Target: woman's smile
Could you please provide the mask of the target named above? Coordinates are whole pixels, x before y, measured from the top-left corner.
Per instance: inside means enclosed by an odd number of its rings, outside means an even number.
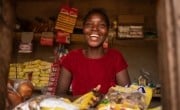
[[[96,41],[97,41],[99,37],[99,35],[95,34],[91,34],[89,38],[91,39],[89,40]]]

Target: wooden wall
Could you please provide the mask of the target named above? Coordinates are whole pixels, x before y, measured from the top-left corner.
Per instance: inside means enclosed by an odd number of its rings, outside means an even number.
[[[79,18],[82,18],[90,8],[97,7],[105,8],[106,9],[111,20],[113,20],[119,15],[143,15],[145,18],[145,26],[147,29],[151,29],[156,30],[156,23],[155,19],[156,13],[156,0],[70,0],[70,4],[71,6],[79,9]],[[66,1],[64,0],[18,0],[17,3],[16,12],[17,10],[17,16],[28,19],[33,19],[38,16],[38,17],[42,17],[47,18],[51,16],[55,16],[56,17],[59,11],[60,7],[64,4],[66,4]]]

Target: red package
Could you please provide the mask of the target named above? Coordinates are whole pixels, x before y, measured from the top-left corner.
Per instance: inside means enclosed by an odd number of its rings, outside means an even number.
[[[58,81],[58,77],[56,77],[50,76],[49,81],[53,81],[57,82]]]
[[[48,87],[52,87],[53,86],[57,87],[57,82],[49,82],[48,85]]]
[[[53,87],[49,87],[48,86],[47,91],[54,92],[56,91],[56,87],[55,87],[51,86]]]
[[[61,31],[58,31],[56,35],[56,42],[63,44],[69,44],[70,42],[70,33],[65,32]]]
[[[44,45],[48,46],[52,46],[53,44],[53,40],[54,36],[53,32],[42,32],[42,34],[40,40],[40,44],[44,46]]]
[[[48,46],[52,46],[53,44],[53,39],[45,38],[46,37],[41,37],[40,42],[41,45],[46,46],[44,45]]]

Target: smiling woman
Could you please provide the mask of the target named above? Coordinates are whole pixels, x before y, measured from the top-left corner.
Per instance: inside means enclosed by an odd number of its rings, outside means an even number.
[[[6,103],[7,89],[7,84],[8,74],[10,58],[11,50],[11,43],[13,34],[14,20],[13,10],[12,6],[13,6],[11,1],[9,0],[1,0],[0,3],[0,54],[1,52],[0,57],[0,108],[3,110],[5,110],[6,106],[5,107]]]
[[[128,65],[123,56],[118,50],[110,48],[104,48],[103,45],[104,42],[108,36],[109,26],[109,19],[104,10],[105,9],[97,8],[92,8],[87,14],[84,19],[83,26],[83,35],[85,39],[86,43],[86,47],[85,48],[73,50],[69,52],[67,56],[63,59],[62,63],[62,67],[59,79],[57,94],[58,95],[74,99],[90,91],[98,85],[100,85],[100,89],[97,91],[103,94],[106,94],[108,90],[111,86],[118,85],[124,86],[130,84],[130,80],[129,75],[127,69]],[[66,93],[69,89],[72,84],[72,96]]]

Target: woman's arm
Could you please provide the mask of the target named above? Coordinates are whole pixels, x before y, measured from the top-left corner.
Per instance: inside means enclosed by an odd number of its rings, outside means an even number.
[[[71,99],[69,100],[73,100],[74,99],[72,95],[70,94],[68,94],[71,83],[72,77],[71,73],[66,69],[67,68],[62,67],[60,73],[59,79],[58,82],[58,86],[56,91],[56,95],[66,98]]]
[[[116,74],[116,80],[118,85],[123,86],[130,85],[131,83],[129,75],[127,69],[125,69],[121,71]]]

